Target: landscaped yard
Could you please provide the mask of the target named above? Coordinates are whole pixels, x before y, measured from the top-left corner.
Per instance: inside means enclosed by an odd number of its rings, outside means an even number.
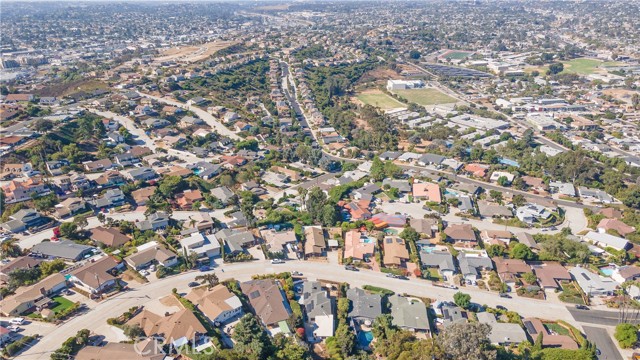
[[[52,298],[52,303],[53,307],[51,307],[51,310],[56,314],[65,310],[72,306],[73,306],[73,302],[61,296],[57,296],[57,297]]]
[[[428,273],[429,279],[437,281],[442,281],[442,279],[437,268],[428,268]]]
[[[561,286],[563,290],[561,294],[560,293],[558,297],[561,301],[569,303],[578,304],[584,304],[584,301],[581,292],[577,289],[575,284],[572,282],[561,282]]]
[[[569,330],[562,326],[558,324],[554,323],[547,323],[545,324],[544,324],[547,329],[554,332],[559,335],[562,335],[571,336]]]
[[[376,89],[370,89],[364,91],[360,93],[356,96],[358,100],[365,104],[371,105],[379,108],[383,110],[406,107],[406,105],[397,100],[381,91]]]
[[[423,89],[395,90],[393,92],[411,102],[424,106],[433,105],[451,103],[457,102],[457,100],[447,95],[436,89],[432,88],[421,88]]]

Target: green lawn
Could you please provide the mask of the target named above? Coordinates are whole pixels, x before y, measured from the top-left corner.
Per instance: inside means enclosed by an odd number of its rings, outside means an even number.
[[[57,297],[52,298],[53,303],[51,304],[55,305],[50,309],[56,314],[60,312],[65,310],[70,307],[74,304],[73,302],[61,296],[57,296]]]
[[[599,60],[594,59],[578,58],[579,59],[574,59],[564,63],[564,72],[581,74],[582,75],[586,75],[594,73],[599,65],[600,65],[604,62]]]
[[[406,99],[410,102],[425,106],[450,103],[454,103],[458,100],[447,95],[436,89],[430,88],[424,88],[422,89],[398,90],[393,91],[398,95]]]
[[[449,59],[458,60],[463,59],[468,57],[472,54],[471,52],[459,51],[452,51],[447,53],[442,57]]]
[[[371,105],[385,110],[397,108],[406,107],[406,105],[386,94],[382,92],[378,91],[366,91],[368,92],[361,93],[357,95],[358,100],[359,100],[365,104]]]
[[[441,281],[442,279],[442,278],[437,268],[428,268],[428,275],[430,279],[437,281]]]
[[[558,324],[554,323],[547,323],[545,324],[544,324],[547,329],[552,331],[558,334],[559,335],[571,336],[569,330],[562,326]]]

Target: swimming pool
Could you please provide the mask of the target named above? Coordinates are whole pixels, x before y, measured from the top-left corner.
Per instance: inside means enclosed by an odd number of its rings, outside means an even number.
[[[367,348],[373,339],[373,335],[371,331],[360,331],[357,336],[357,338],[358,344],[362,347]]]
[[[604,275],[609,277],[612,276],[613,272],[614,272],[614,268],[608,266],[599,269]]]
[[[427,253],[431,253],[436,250],[434,246],[422,246],[420,249],[420,251]]]
[[[366,237],[365,236],[362,240],[363,243],[367,244],[374,243],[374,239],[372,238]]]
[[[445,188],[444,194],[447,195],[458,196],[458,193],[452,190],[446,189]]]

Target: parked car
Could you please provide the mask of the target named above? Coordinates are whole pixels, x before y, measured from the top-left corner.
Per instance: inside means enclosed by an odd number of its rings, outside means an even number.
[[[294,276],[302,276],[303,274],[301,272],[297,271],[293,271],[291,274]]]
[[[393,277],[396,279],[405,280],[409,280],[409,278],[403,275],[394,275]]]
[[[394,278],[395,276],[395,275],[391,273],[389,273],[385,275],[387,276],[385,277]]]
[[[9,323],[13,325],[22,325],[24,323],[25,319],[21,317],[17,317],[10,320]]]
[[[359,271],[355,266],[351,265],[346,265],[345,268],[346,270],[353,271]]]
[[[271,262],[271,264],[281,264],[285,263],[285,261],[281,259],[272,259]]]
[[[200,272],[204,272],[212,270],[211,269],[210,267],[205,265],[206,266],[201,266],[199,269]]]
[[[140,270],[139,272],[142,276],[146,276],[150,275],[149,271],[145,270]]]
[[[508,294],[506,293],[500,293],[499,296],[503,298],[510,298],[512,297]]]
[[[191,287],[196,287],[200,285],[200,283],[193,281],[194,282],[189,282],[188,285],[188,287],[193,288]]]
[[[507,311],[507,308],[501,305],[498,305],[497,304],[496,309],[500,310]]]
[[[585,305],[576,305],[576,307],[575,305],[576,309],[585,310],[590,310],[588,309],[590,308]]]
[[[19,326],[16,325],[12,325],[6,328],[11,332],[15,332],[14,333],[18,332],[22,330]]]

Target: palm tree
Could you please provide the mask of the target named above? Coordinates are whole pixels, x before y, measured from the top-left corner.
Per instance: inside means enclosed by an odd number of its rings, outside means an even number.
[[[210,289],[214,287],[219,284],[219,280],[216,274],[214,273],[209,273],[211,274],[206,274],[200,275],[195,278],[195,280],[199,281],[203,280],[207,282],[208,284],[208,289]]]

